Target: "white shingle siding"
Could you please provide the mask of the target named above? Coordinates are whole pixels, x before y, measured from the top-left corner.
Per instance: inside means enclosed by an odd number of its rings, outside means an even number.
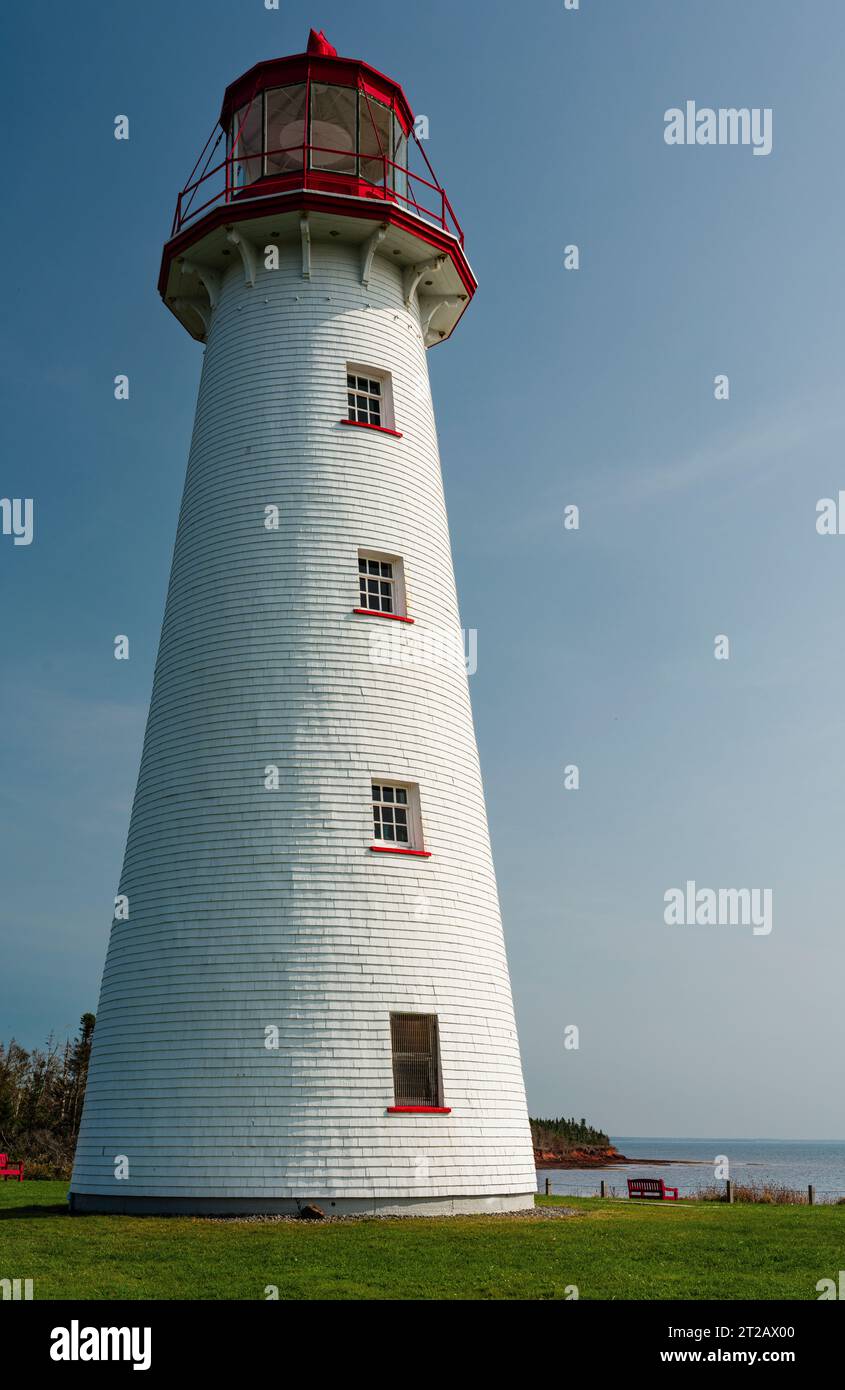
[[[398,637],[459,624],[433,410],[417,311],[405,307],[398,267],[377,256],[368,288],[361,286],[356,248],[316,243],[310,283],[302,279],[299,248],[283,248],[280,270],[261,269],[253,289],[233,256],[210,327],[142,761],[119,891],[130,898],[130,921],[114,925],[104,972],[87,1096],[72,1185],[76,1197],[213,1199],[354,1198],[366,1202],[502,1198],[534,1192],[535,1179],[519,1054],[466,678],[460,669],[375,667],[369,659],[371,634]],[[388,1116],[393,1100],[389,1013],[412,1010],[438,1014],[446,1116]],[[418,783],[428,860],[372,853],[371,776]],[[359,547],[402,557],[413,626],[357,616]],[[399,438],[345,426],[347,361],[391,372]],[[130,1179],[114,1180],[116,1154],[129,1157]],[[268,504],[280,507],[279,531],[263,527]],[[279,790],[263,788],[268,764],[279,766]],[[278,1052],[263,1046],[268,1024],[280,1029]]]

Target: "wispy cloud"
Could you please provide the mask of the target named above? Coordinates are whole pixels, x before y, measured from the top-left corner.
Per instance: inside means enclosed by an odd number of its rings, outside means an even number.
[[[615,501],[634,502],[676,493],[721,479],[752,481],[776,470],[786,462],[793,463],[830,430],[841,430],[845,422],[845,408],[837,398],[827,395],[822,399],[796,401],[732,432],[720,433],[686,453],[646,466],[629,465],[625,470],[614,467]],[[624,480],[620,489],[617,484],[621,474]]]

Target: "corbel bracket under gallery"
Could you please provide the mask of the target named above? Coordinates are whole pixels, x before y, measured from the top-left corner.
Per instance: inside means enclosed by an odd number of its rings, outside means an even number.
[[[408,308],[412,307],[419,285],[426,274],[438,272],[448,259],[444,254],[429,260],[406,268],[403,274],[403,288],[405,303]]]
[[[309,217],[308,213],[304,213],[300,219],[300,229],[302,252],[302,279],[311,280],[311,233]]]
[[[235,228],[227,228],[226,236],[229,242],[236,246],[240,254],[244,271],[245,281],[254,288],[257,269],[257,259],[255,250],[251,243],[244,238],[239,230]]]
[[[183,258],[180,263],[181,274],[192,274],[198,278],[205,288],[208,295],[210,309],[216,308],[219,298],[222,277],[220,273],[211,267],[191,260],[187,258]]]
[[[425,345],[429,346],[442,340],[446,333],[432,329],[432,323],[438,313],[442,309],[452,309],[459,308],[462,302],[461,297],[440,295],[436,296],[426,295],[418,295],[417,301],[419,309],[422,333]]]
[[[367,239],[362,248],[361,257],[361,283],[363,287],[368,287],[374,259],[379,246],[386,236],[389,229],[387,224],[383,224],[375,229],[371,236]]]
[[[204,340],[210,328],[211,318],[211,306],[206,300],[195,297],[177,297],[168,301],[174,310],[181,313],[187,310],[193,311],[200,319],[204,327],[203,340]]]

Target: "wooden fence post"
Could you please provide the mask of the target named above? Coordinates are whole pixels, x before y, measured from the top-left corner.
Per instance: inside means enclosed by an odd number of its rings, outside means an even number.
[[[545,1182],[545,1195],[551,1195],[551,1181],[549,1177],[546,1177]]]
[[[606,1189],[605,1180],[600,1180],[600,1196],[603,1200],[606,1196]]]
[[[729,1204],[733,1204],[733,1187],[732,1180],[728,1179],[726,1181],[726,1199]]]
[[[808,1203],[811,1207],[815,1204],[815,1189],[812,1184],[808,1186]]]

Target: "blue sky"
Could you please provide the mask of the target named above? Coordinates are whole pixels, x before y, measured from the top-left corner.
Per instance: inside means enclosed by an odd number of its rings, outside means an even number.
[[[256,0],[111,3],[17,7],[4,21],[6,124],[13,171],[5,202],[5,304],[0,381],[5,438],[0,496],[35,498],[35,543],[23,548],[0,536],[0,856],[0,1035],[34,1044],[94,1009],[137,771],[202,354],[159,303],[155,279],[176,196],[211,128],[225,84],[257,60],[301,50],[313,23],[347,56],[361,57],[402,81],[413,107],[431,120],[430,157],[460,216],[481,290],[453,339],[430,356],[464,626],[478,629],[479,667],[471,685],[532,1113],[582,1113],[616,1134],[845,1138],[841,1116],[845,678],[840,607],[845,538],[816,535],[816,502],[845,488],[840,95],[845,13],[838,0],[585,1],[572,13],[560,1],[428,0],[424,7],[284,0],[278,13]],[[764,159],[741,147],[667,147],[662,113],[691,99],[701,106],[772,107],[774,150]],[[663,893],[692,879],[706,887],[772,888],[774,930],[664,924]],[[113,661],[113,634],[131,634],[132,660]],[[130,374],[131,401],[114,402],[113,376]],[[563,246],[580,245],[582,269],[563,269]],[[713,377],[730,374],[731,400],[714,400]],[[564,791],[563,766],[580,766],[581,790]],[[116,114],[130,115],[130,142],[113,140]],[[581,530],[563,531],[563,508],[580,506]],[[730,636],[731,661],[714,661],[713,639]],[[563,1050],[566,1025],[579,1025],[580,1049]]]

